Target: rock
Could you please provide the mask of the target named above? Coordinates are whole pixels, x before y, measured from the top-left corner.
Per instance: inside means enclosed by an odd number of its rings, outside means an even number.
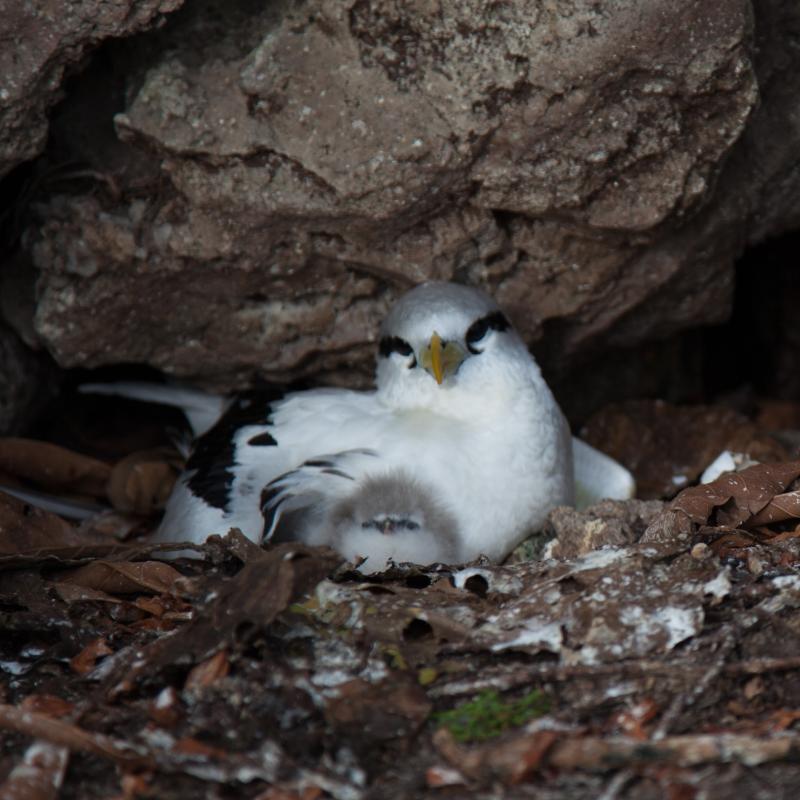
[[[229,7],[208,0],[181,11],[138,52],[116,55],[131,64],[127,106],[114,120],[119,138],[159,167],[149,186],[130,187],[123,169],[114,174],[120,192],[52,196],[27,234],[28,248],[41,274],[36,329],[57,360],[65,366],[141,361],[212,386],[246,384],[255,372],[284,379],[306,374],[362,385],[369,380],[371,344],[380,318],[397,290],[428,278],[482,283],[505,305],[526,339],[536,345],[547,369],[563,371],[591,349],[644,342],[696,324],[722,321],[730,310],[734,259],[745,243],[744,227],[763,184],[736,149],[756,105],[750,5],[742,0],[599,4],[580,0],[567,10],[531,2],[401,4],[330,0]],[[761,57],[764,82],[792,79],[798,57],[785,45],[781,58]],[[783,36],[780,15],[792,16],[775,1],[758,6],[774,22],[761,36]],[[775,158],[775,175],[792,163],[789,146]],[[775,92],[776,103],[787,103],[789,94]],[[789,214],[776,203],[773,218]]]
[[[555,508],[548,517],[546,533],[553,537],[545,550],[545,558],[575,558],[605,547],[614,547],[636,543],[656,517],[661,513],[663,506],[662,502],[633,500],[622,501],[604,500],[582,511],[567,507]]]
[[[129,35],[150,26],[158,17],[179,7],[183,0],[145,0],[141,2],[127,1],[110,3],[85,0],[65,4],[51,0],[33,3],[16,0],[8,0],[2,4],[2,23],[5,34],[3,46],[0,50],[0,177],[18,164],[39,154],[44,148],[48,130],[47,111],[60,98],[64,76],[79,64],[86,53],[105,39]]]
[[[39,356],[28,349],[11,330],[0,324],[0,435],[5,435],[19,433],[28,422],[32,421],[50,397],[54,386],[52,371],[49,364]]]

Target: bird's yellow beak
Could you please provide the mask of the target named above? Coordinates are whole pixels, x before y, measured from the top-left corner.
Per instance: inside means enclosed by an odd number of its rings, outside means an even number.
[[[434,331],[429,344],[422,352],[420,356],[420,365],[432,375],[440,386],[445,378],[455,373],[467,355],[466,351],[455,342],[443,343],[438,333]]]

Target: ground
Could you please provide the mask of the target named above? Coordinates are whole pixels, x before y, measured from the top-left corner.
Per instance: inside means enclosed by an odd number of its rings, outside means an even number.
[[[796,408],[759,402],[745,415],[727,408],[683,408],[640,402],[608,409],[589,422],[584,434],[636,470],[643,499],[552,512],[546,532],[517,550],[505,565],[399,566],[383,575],[366,576],[331,551],[288,544],[261,550],[234,531],[198,549],[198,559],[165,562],[138,532],[147,530],[179,461],[158,439],[165,422],[122,405],[121,419],[87,406],[84,400],[35,433],[46,445],[28,439],[0,440],[0,478],[113,505],[115,509],[78,526],[0,494],[0,798],[258,798],[262,800],[393,798],[796,798],[800,785],[800,510],[794,490],[800,471],[794,452]],[[697,487],[701,469],[724,447],[748,453],[760,464]]]

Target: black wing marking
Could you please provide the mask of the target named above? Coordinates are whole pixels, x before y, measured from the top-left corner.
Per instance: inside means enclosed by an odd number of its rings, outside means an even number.
[[[261,509],[264,520],[264,540],[275,542],[292,540],[295,528],[303,521],[303,517],[327,492],[332,484],[326,479],[320,480],[322,475],[327,475],[353,482],[355,478],[346,472],[347,460],[352,457],[362,456],[377,457],[378,452],[367,448],[355,448],[341,453],[319,456],[304,462],[298,467],[275,478],[261,492]]]
[[[265,425],[271,422],[271,404],[282,398],[286,392],[276,386],[261,390],[252,390],[239,394],[214,427],[198,439],[185,467],[189,475],[187,485],[191,492],[206,501],[209,505],[227,511],[234,477],[235,455],[234,435],[240,428],[250,425]],[[276,441],[267,432],[254,437],[250,444],[275,445]]]
[[[276,440],[267,432],[263,432],[252,437],[248,440],[248,445],[255,446],[273,446],[277,444]]]

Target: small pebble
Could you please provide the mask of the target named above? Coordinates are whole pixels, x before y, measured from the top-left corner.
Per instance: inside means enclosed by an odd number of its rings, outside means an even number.
[[[694,559],[701,560],[708,558],[712,552],[710,547],[706,543],[700,542],[693,546],[690,552],[691,555]]]

